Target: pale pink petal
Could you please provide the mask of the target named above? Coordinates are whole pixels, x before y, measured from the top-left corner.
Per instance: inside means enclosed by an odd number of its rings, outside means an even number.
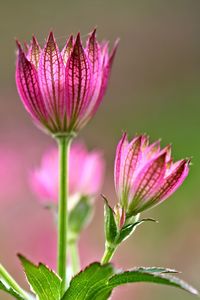
[[[125,150],[128,144],[127,138],[127,134],[125,133],[124,133],[119,143],[118,144],[116,151],[115,161],[114,166],[114,175],[115,187],[116,191],[120,197],[120,190],[124,189],[123,188],[123,174],[122,163],[123,163],[125,158],[124,155]]]
[[[98,98],[95,104],[93,109],[92,114],[93,115],[95,114],[99,106],[102,101],[103,97],[105,94],[107,87],[110,76],[111,70],[114,60],[118,46],[119,42],[119,40],[118,39],[115,43],[114,47],[108,60],[108,62],[106,58],[107,54],[107,52],[105,55],[103,65],[104,65],[103,70],[102,77],[102,81],[100,90]]]

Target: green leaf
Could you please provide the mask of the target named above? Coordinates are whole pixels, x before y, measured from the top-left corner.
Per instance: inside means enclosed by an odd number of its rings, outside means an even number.
[[[96,294],[104,288],[107,285],[108,279],[115,273],[111,264],[107,264],[102,266],[100,263],[94,263],[90,265],[85,269],[85,270],[81,272],[72,279],[70,283],[70,286],[63,297],[62,300],[91,300],[96,299],[100,300],[108,299],[106,298],[101,298],[99,294],[100,298],[96,298]],[[110,295],[111,291],[109,290],[104,292],[107,297]]]
[[[84,195],[70,212],[69,215],[69,230],[72,234],[72,236],[75,236],[80,234],[80,233],[86,226],[90,220],[92,214],[92,210],[91,199],[85,196]]]
[[[0,281],[0,290],[4,291],[9,294],[15,297],[15,299],[20,300],[25,300],[25,298],[24,298],[18,293],[13,289],[1,280]]]
[[[108,202],[104,196],[103,196],[105,201],[104,206],[104,226],[106,241],[111,244],[114,243],[116,238],[118,234],[118,230],[117,225],[115,219],[114,212],[110,206],[109,206]]]
[[[143,219],[132,224],[125,225],[121,230],[118,238],[117,239],[116,243],[118,244],[125,240],[134,232],[137,227],[145,222],[149,221],[153,222],[157,222],[155,220],[150,218],[145,218],[147,219]]]
[[[159,273],[155,272],[155,268],[149,268],[148,272],[146,271],[142,268],[136,268],[131,271],[127,271],[125,272],[119,273],[110,278],[108,282],[108,289],[109,287],[112,289],[115,287],[128,283],[143,282],[155,283],[167,285],[177,287],[195,295],[198,295],[198,291],[190,285],[188,284],[184,281],[178,278],[171,275],[166,274],[162,274],[166,271],[162,271],[162,273]]]
[[[33,292],[37,295],[39,300],[59,300],[61,296],[60,295],[61,280],[52,270],[48,269],[45,265],[40,263],[38,266],[35,265],[24,257],[20,255],[19,254],[19,258],[22,264],[29,283]]]
[[[128,271],[116,273],[111,264],[103,265],[98,264],[100,263],[93,263],[84,270],[74,277],[71,282],[69,288],[61,300],[101,300],[105,300],[109,298],[114,288],[121,285],[129,283],[145,282],[154,283],[177,287],[198,296],[198,291],[184,281],[177,278],[168,274],[177,272],[172,269],[165,268],[159,267],[138,267]]]

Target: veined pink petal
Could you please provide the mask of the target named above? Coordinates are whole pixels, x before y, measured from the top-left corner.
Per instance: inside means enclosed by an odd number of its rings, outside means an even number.
[[[96,39],[96,28],[89,37],[87,44],[87,51],[89,60],[91,65],[91,69],[93,76],[93,88],[94,90],[97,81],[100,74],[101,68],[101,58],[100,47]]]
[[[28,61],[19,43],[17,43],[18,47],[18,55],[16,71],[16,82],[18,91],[23,102],[25,106],[29,113],[33,116],[35,120],[40,121],[44,119],[47,115],[44,104],[39,86],[37,71],[32,63]]]
[[[101,88],[99,94],[99,96],[96,102],[92,113],[95,114],[99,106],[106,91],[108,83],[110,76],[111,70],[114,60],[118,46],[119,42],[119,40],[116,41],[110,56],[108,61],[106,64],[106,55],[105,53],[105,58],[104,65],[105,63],[104,70],[102,76],[102,81]]]
[[[128,188],[128,190],[130,190],[132,181],[134,174],[134,173],[141,158],[141,149],[143,142],[144,137],[142,136],[137,136],[139,137],[134,138],[128,146],[126,147],[125,154],[124,165],[122,162],[123,176],[123,184],[124,188]]]
[[[134,195],[134,199],[141,199],[139,200],[141,201],[144,199],[148,199],[155,189],[160,183],[163,179],[165,174],[166,168],[166,152],[164,152],[157,157],[152,160],[150,160],[140,172],[137,176],[137,177],[132,188],[132,193],[131,198],[133,198],[133,193]],[[133,206],[134,204],[134,200],[133,201]]]
[[[90,90],[91,78],[91,73],[88,59],[82,46],[80,38],[80,34],[78,34],[73,50],[69,59],[68,60],[66,68],[66,84],[68,116],[72,121],[77,118],[77,117],[81,111],[82,107],[87,99],[88,94]]]
[[[100,61],[101,67],[98,73],[98,77],[96,83],[95,89],[93,89],[92,97],[82,118],[79,123],[79,127],[83,127],[90,119],[96,112],[101,102],[106,91],[111,71],[112,66],[117,49],[118,43],[120,41],[116,41],[112,52],[109,58],[108,49],[108,43],[104,43],[101,50],[101,57]]]
[[[147,145],[143,151],[143,155],[144,159],[148,160],[147,161],[152,159],[152,158],[157,156],[160,150],[160,142],[159,140],[154,143],[148,146]]]
[[[61,125],[62,118],[65,114],[66,110],[64,99],[64,93],[65,71],[63,61],[59,50],[55,40],[52,31],[49,35],[46,45],[41,54],[39,65],[38,73],[40,85],[41,90],[46,107],[47,110],[52,117],[60,127]]]
[[[117,147],[116,152],[114,168],[114,175],[115,187],[116,191],[120,197],[120,188],[122,191],[123,185],[122,187],[123,181],[123,174],[122,163],[124,160],[125,159],[124,154],[126,148],[128,144],[127,138],[127,134],[125,133],[124,133]]]
[[[153,197],[153,201],[155,202],[159,202],[159,203],[163,201],[174,193],[183,182],[186,177],[187,177],[189,170],[189,160],[182,160],[179,164],[173,171],[170,175],[165,178],[160,188],[156,193],[157,194]]]
[[[72,52],[74,46],[74,42],[73,35],[71,35],[67,41],[66,44],[61,53],[63,60],[65,67],[66,65],[68,60]]]
[[[40,58],[41,50],[41,49],[35,37],[33,36],[32,40],[31,45],[28,49],[28,53],[27,57],[30,62],[34,65],[37,70],[38,68]]]

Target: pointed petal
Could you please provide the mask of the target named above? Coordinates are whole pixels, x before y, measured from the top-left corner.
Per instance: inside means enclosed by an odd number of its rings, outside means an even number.
[[[89,62],[82,46],[80,38],[80,34],[78,34],[73,50],[67,64],[66,69],[66,82],[67,102],[68,114],[72,122],[77,121],[77,118],[81,112],[81,111],[87,100],[88,94],[90,90],[90,84],[91,74]]]
[[[161,180],[163,180],[166,169],[166,152],[165,152],[149,162],[140,172],[137,177],[136,181],[134,183],[134,188],[133,186],[134,194],[134,199],[140,199],[140,202],[145,199],[149,199],[150,196],[158,185],[160,184]],[[132,201],[135,202],[135,200]]]
[[[28,61],[22,49],[20,44],[17,42],[18,48],[18,52],[16,72],[16,82],[18,91],[23,102],[25,106],[28,111],[34,118],[34,119],[38,121],[46,118],[46,112],[42,97],[39,86],[37,71],[36,70],[32,63]]]
[[[62,58],[52,32],[49,35],[46,45],[43,50],[40,57],[38,74],[41,90],[47,110],[51,116],[55,119],[58,124],[61,120],[65,112],[64,93],[65,72]]]
[[[100,62],[101,60],[101,66],[98,75],[95,89],[94,90],[91,100],[88,106],[84,116],[80,123],[80,127],[83,127],[90,119],[96,112],[98,108],[101,103],[107,87],[110,75],[111,69],[116,52],[118,44],[118,40],[115,44],[114,48],[110,57],[109,58],[108,51],[108,43],[104,43],[104,44],[101,48],[101,57]]]
[[[34,65],[37,70],[39,63],[39,62],[41,51],[41,49],[35,37],[33,35],[31,46],[29,48],[27,57],[30,62]]]
[[[114,166],[114,174],[115,188],[118,195],[120,196],[120,187],[122,190],[122,180],[121,180],[123,172],[122,165],[123,159],[124,161],[124,156],[125,148],[126,148],[128,143],[127,139],[127,135],[128,134],[124,133],[119,143],[118,144],[116,151],[115,161]]]
[[[74,42],[73,35],[71,35],[67,41],[66,44],[61,53],[63,60],[65,67],[66,65],[68,60],[72,52],[74,46]]]
[[[91,67],[93,74],[95,77],[95,84],[96,82],[96,78],[99,72],[100,66],[100,48],[98,43],[96,39],[96,28],[89,37],[87,44],[87,49],[88,57],[90,61],[91,65]]]
[[[118,46],[119,42],[119,40],[118,39],[115,43],[114,47],[109,58],[107,63],[106,64],[107,59],[106,58],[106,53],[105,56],[104,64],[105,64],[104,70],[102,76],[102,81],[101,88],[99,94],[99,96],[94,107],[92,114],[95,114],[105,94],[107,87],[110,76],[111,70],[114,60]]]
[[[123,186],[128,188],[128,190],[130,190],[132,181],[134,176],[134,173],[140,160],[141,156],[141,148],[144,141],[144,136],[139,136],[135,138],[129,144],[125,153],[125,156],[123,168],[124,172],[123,173]]]
[[[159,203],[163,201],[174,193],[183,182],[187,176],[189,171],[189,160],[182,160],[179,164],[173,171],[170,175],[165,178],[162,185],[153,198],[153,201],[157,203],[159,202]]]

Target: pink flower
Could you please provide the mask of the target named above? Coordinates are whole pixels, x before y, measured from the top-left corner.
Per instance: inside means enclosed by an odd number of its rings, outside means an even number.
[[[88,196],[92,197],[96,195],[100,190],[102,185],[104,174],[105,164],[102,155],[99,151],[91,151],[90,153],[82,143],[76,143],[72,145],[69,158],[69,182],[70,196],[72,197],[76,195],[81,196]],[[34,190],[38,196],[44,203],[51,202],[57,203],[58,187],[58,153],[57,149],[52,149],[45,153],[42,159],[41,166],[33,171],[31,174],[31,184]]]
[[[116,192],[120,200],[121,206],[126,210],[128,215],[135,215],[162,202],[174,193],[183,182],[189,171],[189,159],[184,159],[174,163],[171,158],[171,146],[169,145],[165,148],[161,150],[159,141],[149,145],[148,137],[144,135],[137,136],[129,143],[127,139],[127,134],[124,134],[117,147],[116,154],[114,172]]]
[[[52,32],[50,33],[45,46],[42,50],[34,36],[30,46],[27,46],[27,50],[23,50],[19,42],[17,42],[18,48],[18,53],[16,71],[16,81],[18,92],[25,107],[37,124],[44,129],[44,128],[54,134],[76,132],[80,130],[92,117],[95,113],[99,106],[105,93],[113,61],[116,52],[117,42],[111,54],[108,53],[108,42],[98,43],[95,36],[96,30],[94,30],[89,37],[85,48],[83,48],[79,32],[75,40],[70,36],[61,52],[58,47]]]

